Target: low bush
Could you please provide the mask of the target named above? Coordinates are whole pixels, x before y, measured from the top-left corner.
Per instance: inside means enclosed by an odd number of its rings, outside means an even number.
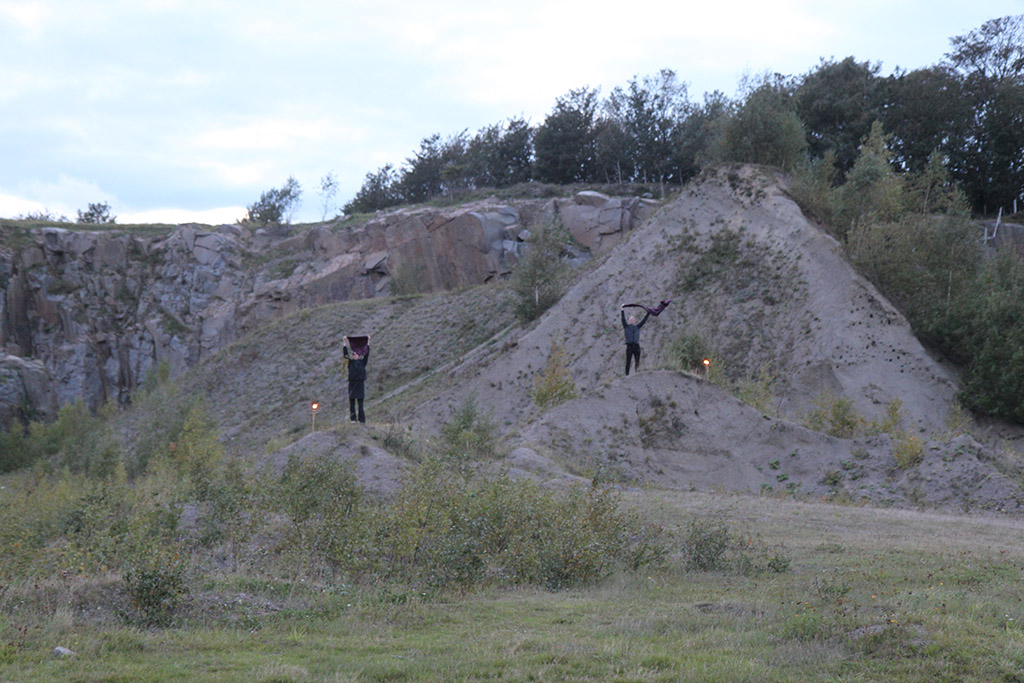
[[[778,379],[768,366],[763,366],[756,375],[737,382],[733,391],[734,396],[767,416],[777,416],[779,411],[773,389]]]
[[[907,469],[921,462],[924,457],[924,442],[918,437],[908,432],[903,432],[894,436],[893,451],[893,457],[897,465],[902,469]]]
[[[806,414],[803,421],[805,426],[810,429],[828,434],[838,438],[853,438],[865,425],[864,419],[854,410],[852,398],[837,397],[829,393],[824,393],[816,398],[814,402],[814,408]]]
[[[691,519],[687,526],[682,539],[682,552],[686,567],[692,571],[720,571],[729,570],[745,573],[768,571],[780,574],[789,570],[790,560],[784,547],[768,547],[758,539],[730,528],[721,514]]]
[[[379,539],[383,575],[437,588],[463,588],[487,583],[541,585],[553,589],[592,583],[620,568],[634,569],[654,563],[662,558],[665,550],[656,530],[641,525],[636,518],[621,511],[615,493],[604,487],[577,488],[561,496],[527,480],[513,480],[505,476],[467,482],[436,459],[423,463],[386,514]]]
[[[129,563],[123,574],[123,583],[132,608],[123,615],[129,622],[144,626],[165,626],[170,623],[179,604],[190,593],[186,577],[186,566],[180,549],[172,546],[159,549],[152,549],[142,552]]]
[[[710,345],[700,334],[684,330],[681,334],[669,342],[665,354],[669,366],[678,371],[695,373],[704,371],[703,361],[710,358],[713,352]]]
[[[466,474],[470,472],[472,463],[484,460],[492,460],[497,456],[499,447],[497,429],[490,414],[481,410],[478,406],[475,395],[469,395],[463,401],[451,419],[441,427],[441,438],[438,450],[441,456]]]
[[[0,473],[14,471],[38,462],[54,468],[66,468],[73,472],[86,474],[95,479],[104,479],[117,476],[120,465],[120,450],[110,433],[109,418],[113,408],[102,409],[98,415],[93,416],[83,401],[79,400],[61,407],[56,419],[49,423],[40,421],[30,423],[26,431],[15,426],[10,433],[0,433]]]
[[[577,397],[578,393],[575,384],[569,371],[565,350],[560,344],[553,342],[551,348],[545,368],[535,379],[532,396],[536,404],[543,409],[555,406]]]
[[[688,526],[683,541],[683,547],[687,568],[692,570],[705,571],[714,570],[723,568],[726,562],[726,554],[733,545],[733,539],[732,535],[723,519],[719,517],[711,518],[698,518],[691,521]]]

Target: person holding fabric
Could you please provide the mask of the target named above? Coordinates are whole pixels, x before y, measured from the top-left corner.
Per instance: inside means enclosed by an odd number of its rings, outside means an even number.
[[[626,358],[625,375],[629,376],[631,360],[635,358],[634,365],[635,370],[639,372],[639,366],[641,354],[641,348],[639,343],[640,329],[646,323],[652,312],[648,310],[642,320],[638,323],[635,317],[631,315],[627,320],[625,313],[626,303],[620,307],[620,315],[625,335],[626,351]]]
[[[350,342],[347,336],[343,336],[343,354],[347,361],[348,371],[348,390],[350,413],[350,421],[365,423],[364,403],[365,393],[366,367],[369,355],[369,334],[365,337],[360,339],[360,344],[353,343],[350,356]]]

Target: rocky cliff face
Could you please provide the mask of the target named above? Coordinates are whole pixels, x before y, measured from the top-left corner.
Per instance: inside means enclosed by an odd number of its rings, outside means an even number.
[[[325,303],[412,291],[438,291],[482,283],[509,274],[532,227],[559,221],[577,241],[581,258],[608,252],[632,229],[650,216],[657,204],[649,200],[612,198],[592,191],[570,198],[502,203],[486,201],[453,209],[396,210],[359,225],[325,225],[302,230],[284,226],[259,229],[227,224],[211,230],[183,224],[165,236],[149,237],[118,231],[90,232],[47,227],[31,233],[28,245],[0,251],[0,426],[15,418],[51,418],[60,405],[82,398],[92,409],[109,400],[125,404],[156,363],[167,362],[175,375],[269,319]]]

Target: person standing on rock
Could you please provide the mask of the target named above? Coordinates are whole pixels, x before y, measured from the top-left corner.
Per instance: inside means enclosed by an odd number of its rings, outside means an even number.
[[[365,393],[366,367],[370,351],[369,344],[370,335],[363,337],[354,337],[351,343],[348,336],[343,336],[343,354],[347,361],[348,379],[348,390],[350,413],[350,421],[365,423],[364,403]]]
[[[638,324],[635,316],[630,315],[628,319],[625,314],[626,303],[620,306],[620,315],[625,335],[626,351],[626,358],[625,375],[629,376],[631,360],[635,358],[634,365],[635,370],[639,372],[639,366],[641,354],[641,348],[639,343],[640,333],[640,329],[647,321],[651,314],[648,310],[642,320]]]

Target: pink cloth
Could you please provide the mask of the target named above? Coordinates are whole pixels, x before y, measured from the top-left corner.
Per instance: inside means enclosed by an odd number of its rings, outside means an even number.
[[[637,303],[629,304],[625,304],[624,307],[637,307],[642,308],[650,314],[657,316],[668,306],[671,300],[662,300],[658,306],[654,308],[650,308],[642,304]]]

